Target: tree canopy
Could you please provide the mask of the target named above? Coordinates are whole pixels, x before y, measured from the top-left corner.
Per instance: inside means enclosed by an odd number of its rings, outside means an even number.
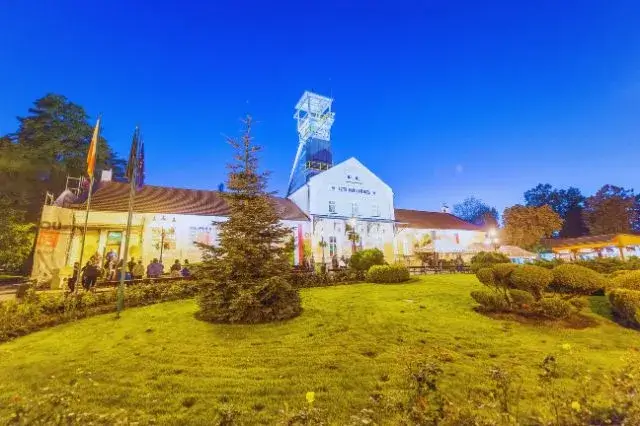
[[[586,224],[591,234],[595,235],[630,232],[637,221],[637,215],[638,211],[634,191],[612,185],[605,185],[592,196],[586,199],[584,215]]]
[[[503,217],[503,224],[502,237],[505,243],[518,246],[527,249],[536,249],[542,238],[549,237],[561,228],[563,223],[562,219],[549,205],[545,205],[538,207],[515,205],[504,210]]]
[[[0,137],[0,194],[16,205],[23,206],[26,221],[36,221],[47,190],[58,192],[63,190],[67,176],[79,177],[85,174],[87,150],[91,140],[94,124],[89,122],[89,117],[83,107],[70,101],[64,96],[57,94],[48,94],[34,102],[27,115],[17,118],[19,123],[17,132]],[[113,168],[115,177],[122,177],[124,161],[118,158],[105,139],[101,136],[97,148],[97,169]]]
[[[574,187],[570,187],[566,189],[558,189],[554,188],[549,184],[538,184],[536,187],[529,190],[524,193],[525,205],[531,207],[540,207],[548,204],[563,220],[563,226],[559,233],[561,237],[576,237],[585,235],[589,232],[584,223],[583,216],[583,209],[585,198],[579,189]]]
[[[453,214],[462,219],[480,226],[493,227],[497,227],[498,223],[498,212],[495,208],[488,205],[475,197],[472,196],[467,198],[460,203],[454,204],[453,209]]]

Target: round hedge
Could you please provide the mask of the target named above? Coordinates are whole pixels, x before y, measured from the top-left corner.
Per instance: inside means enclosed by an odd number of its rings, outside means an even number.
[[[555,291],[576,295],[590,295],[599,290],[607,287],[608,282],[606,278],[600,274],[588,268],[573,264],[564,264],[553,269],[553,280],[552,284]]]
[[[615,289],[609,293],[609,300],[611,304],[614,316],[620,323],[633,327],[640,328],[640,291],[625,289]]]
[[[410,275],[409,271],[405,266],[399,265],[373,265],[368,271],[366,275],[366,280],[375,283],[398,283],[406,281],[410,279]]]
[[[634,290],[640,290],[640,270],[633,271],[626,271],[626,273],[620,274],[611,279],[611,288],[618,288]]]
[[[537,303],[537,309],[542,316],[552,319],[563,319],[569,317],[573,313],[574,309],[571,303],[562,299],[558,297],[548,297],[540,299]]]
[[[490,267],[480,268],[476,273],[476,276],[480,282],[490,287],[494,287],[495,285],[495,279],[493,271],[494,270]]]
[[[546,289],[551,283],[553,279],[553,273],[549,270],[542,267],[531,265],[522,265],[513,270],[509,278],[513,286],[518,289],[530,292],[533,295],[538,299],[542,297],[542,295]]]

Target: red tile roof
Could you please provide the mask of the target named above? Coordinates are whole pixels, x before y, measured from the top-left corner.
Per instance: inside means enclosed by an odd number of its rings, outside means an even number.
[[[403,209],[395,209],[395,217],[396,221],[409,228],[424,229],[443,229],[462,230],[483,231],[482,227],[465,221],[449,213],[433,212],[413,210]]]
[[[228,206],[218,191],[186,189],[146,185],[136,193],[134,204],[134,212],[141,213],[181,214],[213,216],[228,216]],[[128,211],[129,193],[129,184],[117,182],[100,182],[96,187],[92,196],[91,209],[97,211],[124,212]],[[307,221],[308,217],[289,199],[277,197],[272,197],[277,213],[282,220]],[[71,204],[69,208],[80,209],[86,209],[85,202],[78,204]]]

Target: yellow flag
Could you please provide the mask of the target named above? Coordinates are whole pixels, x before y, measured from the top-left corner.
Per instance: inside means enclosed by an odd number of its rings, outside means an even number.
[[[100,118],[98,118],[93,134],[89,148],[87,158],[87,173],[90,178],[93,178],[95,166],[97,145],[98,141],[99,134]]]

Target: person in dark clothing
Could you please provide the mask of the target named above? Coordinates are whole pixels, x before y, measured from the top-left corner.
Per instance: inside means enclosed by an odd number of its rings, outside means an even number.
[[[73,268],[73,272],[71,277],[69,278],[68,283],[69,290],[72,294],[75,290],[75,286],[77,282],[80,275],[80,264],[77,262],[75,262]]]
[[[184,277],[190,277],[191,275],[191,273],[189,269],[189,261],[186,259],[185,258],[183,265],[182,272],[181,270],[181,275]]]
[[[172,266],[171,265],[170,272],[170,276],[173,277],[181,277],[182,275],[181,273],[182,267],[178,259],[177,258]]]
[[[456,258],[455,265],[456,263],[456,271],[460,273],[461,272],[463,272],[464,261],[463,260],[461,256],[461,255],[458,254]]]
[[[85,288],[87,291],[92,290],[95,286],[99,275],[99,271],[96,265],[88,263],[84,271],[85,284]]]
[[[128,268],[128,272],[132,273],[134,268],[136,264],[135,259],[134,257],[131,257],[131,259],[127,264]]]

